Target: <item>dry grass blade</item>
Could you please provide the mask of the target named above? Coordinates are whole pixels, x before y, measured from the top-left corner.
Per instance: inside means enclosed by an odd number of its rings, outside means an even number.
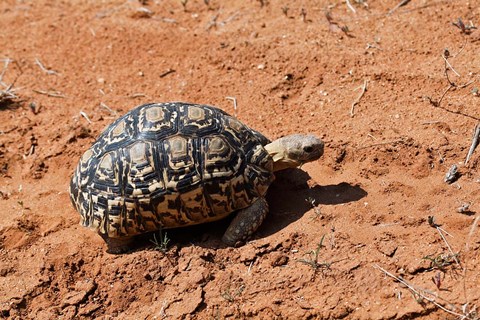
[[[129,97],[133,99],[137,98],[146,97],[146,94],[142,93],[135,93],[129,96]]]
[[[354,111],[355,107],[360,101],[363,96],[367,90],[367,80],[364,80],[364,82],[363,86],[359,87],[354,90],[356,90],[361,88],[362,90],[360,94],[352,104],[350,112],[350,116],[353,117],[354,115]]]
[[[50,97],[62,98],[66,98],[66,96],[60,92],[58,91],[49,91],[39,90],[33,89],[33,92],[37,92],[35,93],[46,95]]]
[[[88,116],[84,111],[81,111],[79,112],[81,116],[85,118],[89,124],[92,124],[92,122]]]
[[[100,102],[100,106],[105,109],[109,111],[112,115],[117,116],[118,114],[117,112],[109,107],[104,103],[102,102]]]
[[[474,134],[472,139],[472,143],[471,145],[465,161],[465,166],[468,163],[472,155],[479,143],[480,135],[480,123],[477,123],[477,124],[474,130]]]
[[[349,9],[354,13],[356,14],[356,10],[355,9],[352,5],[349,0],[346,0],[346,4]]]
[[[13,84],[11,85],[9,85],[6,89],[2,90],[0,90],[0,103],[8,102],[10,101],[18,98],[18,96],[14,93]]]
[[[13,61],[12,59],[7,58],[5,59],[0,60],[4,62],[4,67],[3,67],[1,72],[0,73],[0,83],[4,84],[3,83],[3,77],[5,74],[8,68],[9,63]]]
[[[233,97],[229,96],[225,98],[228,100],[234,101],[233,102],[234,112],[234,116],[237,117],[237,101],[235,97]]]
[[[5,59],[0,60],[4,62],[4,65],[1,72],[0,73],[0,86],[3,87],[0,91],[0,104],[4,105],[5,104],[9,104],[13,102],[13,100],[17,99],[19,97],[15,94],[15,90],[13,87],[14,83],[8,85],[3,82],[3,78],[7,70],[9,65],[14,60],[7,58]]]
[[[58,74],[57,72],[51,69],[46,68],[38,58],[35,58],[35,62],[40,68],[43,71],[49,75],[54,75]]]
[[[458,254],[455,254],[452,249],[450,245],[446,239],[444,235],[444,233],[452,237],[448,232],[443,229],[436,223],[434,218],[433,216],[429,216],[428,219],[428,223],[438,231],[436,232],[438,232],[445,243],[451,255],[455,261],[457,265],[461,268],[462,268],[460,262],[457,257]]]
[[[480,216],[478,216],[474,221],[471,227],[470,231],[468,235],[468,241],[466,243],[466,249],[468,252],[469,248],[469,245],[471,238],[475,231],[480,220]]]
[[[443,53],[442,56],[442,57],[444,60],[449,69],[451,70],[459,77],[461,76],[453,67],[447,59]]]
[[[160,78],[162,78],[172,73],[177,72],[173,69],[170,68],[166,70],[166,71],[159,75]]]

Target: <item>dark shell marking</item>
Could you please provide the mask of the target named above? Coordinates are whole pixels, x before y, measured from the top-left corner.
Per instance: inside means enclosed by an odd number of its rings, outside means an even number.
[[[145,104],[129,112],[107,128],[81,158],[70,183],[70,194],[73,205],[80,212],[82,225],[96,229],[99,234],[112,238],[120,238],[165,228],[172,228],[197,224],[221,219],[234,211],[247,207],[257,199],[263,197],[273,179],[272,160],[263,147],[267,139],[222,111],[213,107],[182,103]]]

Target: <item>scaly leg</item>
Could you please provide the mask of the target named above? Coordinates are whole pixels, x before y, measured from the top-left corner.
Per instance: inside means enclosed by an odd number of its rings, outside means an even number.
[[[268,212],[268,203],[264,198],[260,198],[251,205],[249,207],[239,210],[236,216],[233,220],[222,238],[222,241],[229,246],[236,246],[244,241],[256,231],[265,218]]]

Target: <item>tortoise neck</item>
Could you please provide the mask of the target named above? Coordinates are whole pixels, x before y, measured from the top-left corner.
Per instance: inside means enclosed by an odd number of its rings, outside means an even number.
[[[295,160],[290,158],[284,144],[282,139],[278,139],[270,143],[265,146],[266,151],[268,152],[273,161],[273,172],[279,171],[290,168],[294,168],[298,167],[302,164]]]

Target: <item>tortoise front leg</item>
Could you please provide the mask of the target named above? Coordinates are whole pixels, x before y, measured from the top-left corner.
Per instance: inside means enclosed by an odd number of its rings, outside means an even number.
[[[222,241],[229,246],[235,246],[244,241],[256,231],[265,218],[268,212],[268,203],[264,198],[260,198],[253,203],[253,204],[246,208],[239,210],[222,238]]]

